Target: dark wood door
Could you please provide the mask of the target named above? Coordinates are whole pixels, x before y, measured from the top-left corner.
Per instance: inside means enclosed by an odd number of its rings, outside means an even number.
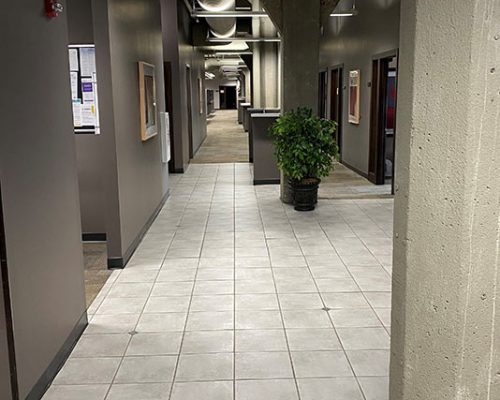
[[[191,69],[188,65],[186,68],[186,81],[187,99],[188,121],[187,120],[188,128],[189,152],[189,158],[192,159],[194,155],[193,142],[193,122],[192,117],[193,119],[192,106],[192,88],[191,73]]]
[[[319,89],[318,94],[319,92],[318,107],[318,113],[319,117],[323,118],[327,118],[327,105],[328,87],[327,89],[328,81],[328,71],[322,71],[319,75]]]
[[[337,122],[337,128],[335,134],[335,138],[338,144],[339,148],[340,156],[340,160],[342,160],[342,137],[343,97],[343,68],[336,68],[331,71],[330,78],[330,119]]]
[[[396,55],[373,60],[372,65],[371,103],[370,124],[369,165],[368,178],[372,183],[379,184],[385,184],[386,179],[391,179],[393,186],[395,168],[394,165],[396,103],[397,68],[391,67],[391,63],[396,59]]]

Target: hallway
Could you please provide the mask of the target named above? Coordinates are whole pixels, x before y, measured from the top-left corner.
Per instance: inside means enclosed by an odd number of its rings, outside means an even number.
[[[322,200],[315,212],[302,214],[279,202],[279,186],[252,186],[250,164],[190,165],[185,175],[173,176],[172,194],[127,267],[115,271],[89,310],[90,324],[44,398],[48,400],[135,400],[139,399],[158,400],[265,400],[330,400],[333,392],[336,400],[387,400],[389,348],[392,200]]]
[[[207,120],[207,137],[191,161],[191,163],[201,164],[208,163],[227,163],[248,162],[249,158],[248,139],[248,135],[237,122],[237,110],[217,110],[212,118]]]

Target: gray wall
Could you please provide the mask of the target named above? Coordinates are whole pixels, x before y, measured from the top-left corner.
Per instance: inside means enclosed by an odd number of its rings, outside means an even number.
[[[106,159],[110,168],[105,170],[106,193],[108,220],[108,258],[122,257],[130,252],[132,246],[168,191],[168,174],[167,165],[161,162],[161,141],[159,135],[145,142],[140,141],[138,62],[143,61],[155,65],[157,106],[158,113],[165,110],[163,55],[160,5],[157,0],[131,1],[107,0],[94,0],[92,4],[94,19],[94,34],[97,56],[97,72],[99,83],[100,111],[102,134],[108,152]]]
[[[7,252],[14,327],[16,358],[21,399],[25,398],[59,351],[77,324],[85,315],[84,283],[75,145],[72,129],[72,114],[67,46],[68,40],[66,14],[49,21],[43,14],[43,3],[37,0],[24,0],[4,3],[5,18],[2,23],[2,52],[7,62],[2,63],[0,69],[2,76],[9,78],[3,81],[0,97],[0,117],[3,124],[0,139],[0,177],[4,210]]]
[[[106,208],[102,205],[106,203],[105,193],[105,184],[103,171],[105,167],[107,150],[105,146],[105,139],[102,135],[84,134],[75,135],[77,154],[77,161],[82,227],[82,232],[87,233],[107,233],[106,221],[107,217]],[[91,0],[72,0],[68,4],[66,11],[68,20],[68,35],[70,44],[94,44],[92,7]]]
[[[200,112],[198,86],[198,79],[202,79],[203,88],[202,92],[204,93],[205,62],[203,53],[192,46],[190,36],[190,31],[191,19],[186,8],[181,2],[178,8],[179,13],[178,17],[179,21],[179,80],[181,87],[181,96],[183,128],[183,136],[188,138],[188,110],[187,103],[188,99],[187,92],[186,66],[190,65],[192,94],[191,96],[192,102],[193,134],[193,148],[194,154],[206,137],[206,111],[204,105]],[[184,159],[188,161],[189,157],[188,139],[184,144],[183,151]]]
[[[172,94],[173,112],[172,119],[173,129],[174,167],[175,171],[184,172],[189,162],[189,146],[186,67],[188,64],[191,68],[193,139],[193,149],[195,153],[206,136],[206,106],[203,100],[202,114],[200,113],[198,87],[198,78],[202,79],[203,89],[205,93],[204,80],[205,67],[203,54],[194,48],[191,44],[191,19],[184,4],[181,0],[161,0],[162,8],[162,16],[164,60],[172,63]]]
[[[320,68],[323,69],[344,63],[344,86],[348,84],[348,78],[349,70],[361,69],[361,82],[360,125],[355,125],[348,123],[348,92],[344,89],[343,114],[343,161],[364,173],[368,173],[370,108],[370,100],[371,90],[367,85],[371,81],[372,67],[372,57],[378,54],[399,48],[399,20],[400,0],[389,0],[385,1],[361,1],[356,4],[360,14],[354,17],[330,18],[324,29],[320,50]],[[341,4],[347,4],[344,0]]]

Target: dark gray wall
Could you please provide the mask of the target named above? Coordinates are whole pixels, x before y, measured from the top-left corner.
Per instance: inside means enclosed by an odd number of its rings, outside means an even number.
[[[371,80],[372,56],[399,48],[399,20],[400,0],[388,0],[384,1],[361,1],[356,3],[360,14],[354,17],[330,18],[324,29],[320,50],[320,68],[323,69],[344,63],[344,86],[348,84],[348,78],[349,70],[361,69],[361,82],[360,125],[355,125],[348,123],[348,91],[344,89],[343,120],[343,161],[364,173],[368,173],[370,108],[370,102],[371,90],[368,84]]]
[[[168,188],[168,173],[167,166],[161,162],[161,143],[159,135],[145,142],[141,141],[140,132],[138,64],[141,60],[156,66],[156,82],[157,108],[158,113],[165,110],[162,37],[160,3],[156,0],[130,1],[116,0],[94,0],[92,4],[94,19],[94,36],[97,54],[97,73],[99,82],[100,110],[102,136],[106,138],[104,147],[109,150],[109,163],[113,165],[105,178],[107,207],[108,214],[119,212],[119,219],[114,216],[108,219],[108,257],[121,257],[128,252],[167,192]],[[119,232],[119,242],[112,239],[117,237]]]
[[[105,139],[102,135],[84,134],[75,135],[77,154],[77,161],[82,227],[83,233],[106,233],[106,221],[107,217],[106,208],[102,205],[106,203],[103,175],[108,151],[105,147]],[[68,35],[70,44],[94,44],[92,7],[91,0],[72,0],[68,4],[66,11],[68,20]]]
[[[172,62],[172,86],[173,114],[175,165],[176,171],[184,171],[189,162],[188,106],[186,66],[190,65],[191,69],[193,145],[194,153],[199,148],[206,136],[206,111],[204,105],[201,114],[199,103],[198,78],[200,78],[203,86],[203,94],[205,90],[204,83],[205,66],[203,53],[191,45],[191,18],[185,6],[181,0],[162,0],[162,15],[164,54],[165,61]]]
[[[36,0],[5,2],[3,11],[8,18],[4,18],[1,30],[2,52],[7,62],[1,63],[0,70],[4,79],[0,96],[0,117],[2,121],[2,133],[0,137],[0,177],[4,210],[6,239],[20,398],[24,399],[60,350],[74,328],[85,314],[84,283],[75,145],[72,129],[72,114],[67,46],[68,42],[66,14],[49,21],[43,14],[43,2]]]

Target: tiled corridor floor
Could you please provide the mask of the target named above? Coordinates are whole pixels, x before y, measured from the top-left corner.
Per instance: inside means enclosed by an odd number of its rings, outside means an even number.
[[[126,269],[114,272],[89,310],[92,321],[46,395],[45,400],[311,400],[387,400],[389,343],[392,200],[321,200],[317,209],[310,213],[299,213],[279,202],[277,186],[251,186],[251,167],[247,164],[191,165],[186,174],[174,177],[171,196]]]

